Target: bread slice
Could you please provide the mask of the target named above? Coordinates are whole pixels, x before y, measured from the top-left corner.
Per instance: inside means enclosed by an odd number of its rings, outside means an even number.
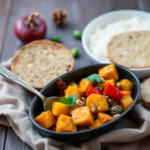
[[[107,51],[108,57],[112,63],[118,64],[129,68],[139,68],[150,67],[150,32],[148,31],[141,31],[137,32],[127,32],[119,34],[113,37],[107,46]]]
[[[73,69],[74,67],[74,59],[69,49],[68,49],[64,46],[61,44],[46,40],[37,40],[25,45],[21,49],[17,51],[12,60],[11,66],[11,70],[17,75],[21,78],[27,83],[36,89],[39,90],[41,89],[51,81],[61,75]]]
[[[146,106],[150,106],[150,77],[147,79],[146,79],[142,85],[141,91],[141,95],[143,100],[143,104]]]

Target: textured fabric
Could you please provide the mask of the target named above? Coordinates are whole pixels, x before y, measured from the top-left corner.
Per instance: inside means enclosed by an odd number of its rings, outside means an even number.
[[[118,150],[116,149],[123,150],[150,150],[150,110],[149,108],[145,108],[142,104],[141,98],[139,98],[138,102],[134,108],[134,110],[128,118],[115,128],[115,129],[108,133],[98,137],[80,145],[80,147],[75,147],[69,143],[65,143],[56,141],[52,139],[47,138],[43,138],[34,127],[29,117],[29,106],[32,99],[34,95],[26,91],[22,88],[16,84],[11,82],[4,78],[5,77],[0,76],[0,123],[7,126],[11,126],[15,132],[23,141],[29,145],[35,150],[99,150],[102,148],[106,148],[109,150]],[[9,69],[10,63],[11,63],[11,59],[6,62],[2,64]]]

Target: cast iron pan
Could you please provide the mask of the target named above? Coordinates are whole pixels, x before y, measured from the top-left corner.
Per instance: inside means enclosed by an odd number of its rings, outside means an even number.
[[[43,111],[44,111],[43,107],[42,100],[36,96],[34,98],[30,106],[30,117],[34,125],[42,136],[52,138],[62,142],[70,142],[75,144],[79,144],[83,142],[87,141],[100,135],[104,134],[108,132],[124,120],[131,112],[138,99],[140,92],[140,84],[139,80],[135,74],[131,71],[128,69],[124,67],[119,65],[115,65],[118,71],[119,75],[119,80],[124,78],[129,79],[132,83],[133,81],[134,87],[132,93],[132,97],[134,100],[133,104],[123,113],[120,116],[113,120],[99,127],[93,129],[76,132],[68,133],[61,133],[48,130],[43,128],[37,124],[34,120],[34,118],[38,115]],[[98,70],[109,64],[100,64],[98,65],[93,65],[80,68],[69,72],[57,78],[44,87],[40,92],[44,95],[48,97],[53,96],[57,96],[59,93],[55,83],[58,78],[61,78],[68,85],[71,81],[78,82],[82,79],[94,73],[98,73]]]

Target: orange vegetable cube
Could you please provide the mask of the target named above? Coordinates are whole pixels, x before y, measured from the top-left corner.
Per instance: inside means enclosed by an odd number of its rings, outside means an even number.
[[[120,83],[121,85],[120,90],[123,91],[132,91],[133,87],[133,83],[127,79],[123,79],[117,83]]]
[[[116,68],[114,64],[110,64],[112,65],[108,65],[99,70],[99,76],[100,74],[102,78],[107,79],[111,79],[118,80],[119,78],[119,76]]]
[[[87,106],[83,106],[85,107],[81,107],[77,109],[73,110],[72,115],[73,120],[74,124],[78,125],[79,126],[88,126],[93,124],[93,117],[90,110]]]
[[[105,96],[97,94],[91,94],[91,95],[87,97],[86,104],[90,109],[92,113],[100,112],[104,112],[108,110],[109,110],[109,105],[108,104]],[[93,111],[93,104],[95,108],[95,111]]]
[[[66,89],[65,96],[67,99],[68,97],[68,96],[76,94],[77,95],[77,99],[80,99],[81,95],[81,92],[79,88],[75,86],[70,86]]]
[[[52,115],[50,111],[48,111],[41,113],[41,114],[36,117],[35,116],[35,121],[41,126],[46,129],[47,129],[56,123],[55,117]]]
[[[131,96],[131,91],[121,91],[124,95],[124,96],[128,95]]]
[[[125,96],[123,96],[120,101],[120,105],[122,106],[124,110],[127,110],[133,102],[133,98],[132,100],[131,96],[127,95]]]
[[[101,125],[100,121],[98,120],[100,119],[96,119],[95,121],[94,119],[94,124],[90,126],[89,125],[89,129],[95,128]]]
[[[82,92],[86,93],[89,87],[93,85],[93,83],[89,80],[85,78],[84,78],[80,81],[79,85],[79,89],[80,88]]]
[[[56,132],[76,132],[77,131],[77,127],[73,122],[73,121],[72,117],[68,116],[62,114],[62,115],[59,116],[56,124]]]
[[[61,114],[68,115],[69,117],[70,110],[70,106],[64,104],[60,102],[54,102],[52,108],[52,114],[56,116],[60,116]]]
[[[110,82],[109,83],[114,86],[115,86],[115,80],[113,79],[108,79],[110,80],[106,80],[104,81],[106,82],[97,84],[102,87],[104,89],[106,85],[106,83]]]
[[[97,117],[100,121],[101,124],[104,124],[114,119],[109,115],[105,113],[99,113],[98,112]]]

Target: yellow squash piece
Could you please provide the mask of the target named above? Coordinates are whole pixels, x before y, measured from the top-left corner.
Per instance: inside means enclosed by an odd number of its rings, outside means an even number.
[[[122,91],[132,91],[133,87],[133,83],[127,79],[123,79],[117,83],[120,83],[121,85],[119,89]]]
[[[80,81],[79,85],[79,89],[80,88],[82,92],[86,93],[89,87],[93,85],[93,83],[89,80],[85,78],[84,78]]]
[[[90,109],[92,113],[100,112],[104,112],[108,110],[109,110],[109,106],[105,97],[105,96],[97,94],[91,94],[91,95],[87,97],[86,104]],[[93,111],[93,104],[95,108],[95,111]]]
[[[115,81],[119,79],[119,76],[116,68],[114,64],[110,64],[112,65],[108,65],[99,70],[99,75],[101,75],[101,77],[107,80],[108,79],[114,79]]]
[[[129,95],[130,97],[131,95],[131,91],[121,91],[124,95],[125,96]]]
[[[97,120],[94,120],[94,124],[90,126],[89,125],[89,129],[95,128],[101,125],[101,124],[99,119],[95,119]]]
[[[81,95],[81,92],[79,88],[75,86],[70,86],[66,89],[65,96],[67,99],[68,97],[68,96],[76,94],[77,95],[77,99],[80,99]]]
[[[123,96],[120,101],[120,105],[122,106],[124,110],[127,110],[133,102],[133,98],[132,100],[131,96],[127,95],[125,96]]]
[[[41,126],[46,129],[47,129],[56,123],[55,117],[52,115],[50,111],[45,111],[47,112],[44,112],[39,115],[35,118],[35,121]]]
[[[60,116],[61,114],[68,115],[68,117],[70,113],[70,109],[71,107],[60,102],[54,102],[52,108],[52,114],[56,116]]]
[[[100,121],[101,124],[104,124],[114,119],[109,115],[105,113],[99,113],[98,112],[97,117]]]
[[[77,127],[73,122],[73,121],[72,117],[68,116],[62,114],[62,115],[59,116],[56,124],[56,132],[76,132],[77,131]]]
[[[79,126],[88,126],[93,124],[93,117],[90,110],[87,106],[83,106],[85,107],[81,107],[77,109],[73,110],[72,115],[73,120],[74,124],[78,125]]]
[[[108,79],[110,80],[105,80],[105,82],[103,83],[99,83],[98,86],[100,86],[104,89],[106,85],[107,82],[108,84],[108,81],[111,85],[115,86],[115,80],[113,79]]]

